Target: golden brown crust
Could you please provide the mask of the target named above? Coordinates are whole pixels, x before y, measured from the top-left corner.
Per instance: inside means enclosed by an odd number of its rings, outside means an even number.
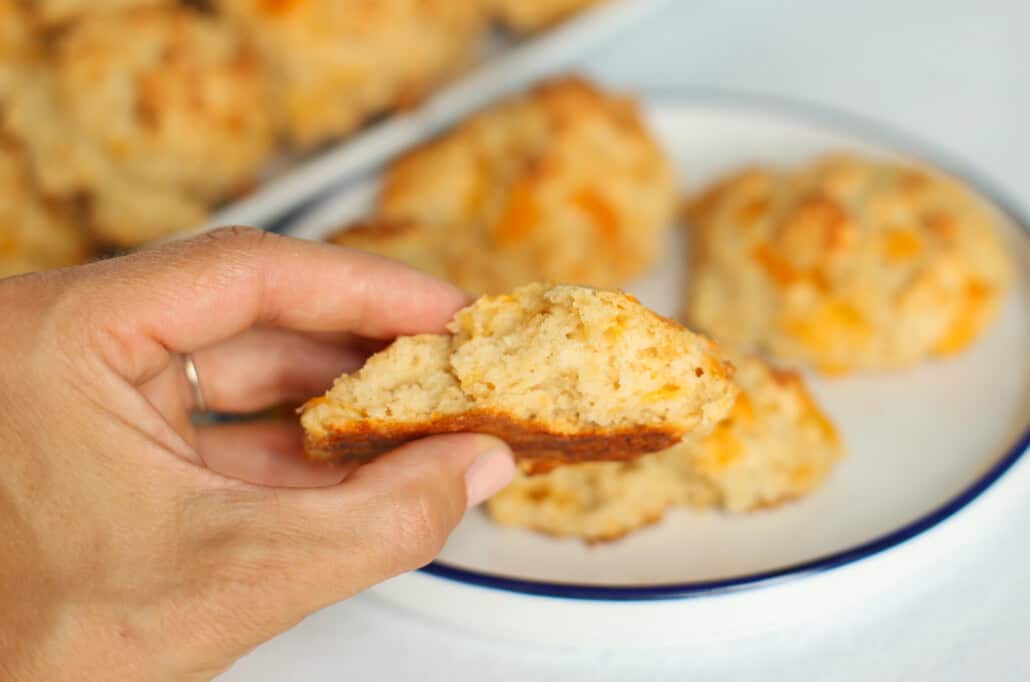
[[[352,423],[345,430],[329,424],[325,435],[315,436],[308,432],[305,450],[314,459],[361,464],[408,442],[433,435],[465,432],[492,435],[508,443],[523,471],[529,475],[545,473],[560,465],[592,461],[625,461],[670,447],[679,441],[680,436],[673,428],[637,427],[630,430],[602,431],[598,430],[567,434],[554,432],[542,424],[512,417],[496,411],[477,410],[458,415],[439,416],[427,422],[415,424],[390,424],[375,420]]]

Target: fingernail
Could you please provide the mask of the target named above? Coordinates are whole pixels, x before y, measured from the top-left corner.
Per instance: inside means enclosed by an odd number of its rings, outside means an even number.
[[[465,478],[467,497],[467,506],[472,507],[481,503],[509,484],[514,476],[515,468],[514,462],[509,448],[501,442],[491,438],[484,438],[485,451],[479,455],[466,472]]]

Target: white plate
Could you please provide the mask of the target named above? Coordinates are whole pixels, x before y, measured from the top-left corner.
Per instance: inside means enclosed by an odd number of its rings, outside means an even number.
[[[974,347],[957,359],[930,363],[911,371],[882,376],[827,380],[809,376],[810,386],[842,431],[850,452],[824,487],[801,502],[743,517],[675,511],[662,523],[617,542],[592,547],[492,525],[481,511],[469,514],[434,564],[378,587],[377,594],[411,609],[467,627],[508,637],[574,644],[647,644],[685,639],[722,638],[752,633],[820,612],[830,603],[865,600],[915,571],[931,570],[946,545],[909,541],[943,522],[977,498],[1020,457],[1030,438],[1030,242],[1023,222],[973,174],[908,139],[867,122],[785,103],[710,95],[651,97],[648,108],[651,124],[680,169],[686,191],[693,191],[729,170],[757,162],[794,164],[824,152],[845,148],[886,155],[928,159],[969,181],[999,212],[1019,275],[998,322]],[[376,193],[374,179],[341,193],[294,223],[291,233],[313,239],[365,212]],[[664,260],[652,274],[628,288],[645,303],[666,315],[678,311],[679,248],[672,236]],[[947,524],[933,535],[954,527],[950,543],[972,541],[978,521]]]

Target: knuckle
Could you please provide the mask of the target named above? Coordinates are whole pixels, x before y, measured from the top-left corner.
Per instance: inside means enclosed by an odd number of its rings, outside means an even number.
[[[254,227],[246,226],[227,226],[217,228],[208,232],[197,238],[197,244],[204,250],[213,248],[223,255],[239,258],[268,247],[281,237],[274,233]]]
[[[247,246],[262,242],[269,238],[274,236],[274,234],[255,227],[235,225],[216,228],[206,233],[202,238],[214,243],[230,247]]]

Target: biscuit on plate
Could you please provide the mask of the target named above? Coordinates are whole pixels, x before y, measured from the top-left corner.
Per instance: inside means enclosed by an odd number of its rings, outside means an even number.
[[[372,219],[350,225],[345,229],[334,233],[328,237],[328,241],[337,245],[372,253],[405,263],[422,271],[439,278],[446,278],[445,258],[441,257],[441,251],[448,245],[441,240],[434,240],[435,234],[413,220]]]
[[[474,293],[500,293],[531,281],[557,281],[607,288],[617,288],[653,264],[675,213],[675,186],[672,168],[631,100],[607,94],[579,78],[562,78],[538,85],[529,92],[497,104],[469,118],[452,131],[405,155],[386,169],[378,208],[360,238],[363,247],[385,255],[418,254],[406,262],[435,274],[444,273],[449,280]],[[345,230],[332,238],[337,244],[356,245]],[[391,245],[395,238],[406,244],[422,241],[421,251]],[[370,227],[379,221],[388,227],[378,237]],[[410,224],[401,234],[394,227],[399,221]]]
[[[587,7],[598,4],[604,0],[488,0],[491,10],[503,23],[515,30],[522,32],[529,32],[550,26],[563,20]]]
[[[1008,281],[1010,267],[1001,242],[995,216],[961,184],[923,167],[857,156],[838,155],[816,161],[796,171],[753,167],[711,187],[687,207],[692,250],[685,319],[736,351],[763,353],[781,362],[809,365],[829,374],[908,367],[929,357],[956,354],[978,337],[996,315]]]
[[[41,186],[54,196],[86,198],[92,224],[101,240],[128,247],[200,224],[210,203],[248,188],[273,149],[275,134],[270,85],[258,54],[229,26],[209,16],[186,9],[156,7],[86,17],[58,36],[38,68],[23,74],[15,88],[6,118],[9,129],[27,148]]]
[[[7,140],[0,139],[0,278],[28,272],[44,270],[78,264],[88,259],[91,253],[91,245],[83,230],[74,223],[71,208],[59,202],[44,200],[32,185],[19,150]]]
[[[506,295],[484,297],[456,314],[447,334],[427,334],[399,338],[387,349],[371,357],[361,371],[338,378],[326,395],[309,401],[301,410],[309,455],[315,458],[362,462],[412,439],[440,433],[472,431],[496,435],[509,443],[526,471],[543,471],[565,462],[632,458],[669,447],[688,434],[709,432],[729,411],[736,397],[731,366],[721,360],[715,344],[652,312],[628,295],[568,285],[529,284]]]
[[[539,278],[539,270],[525,260],[499,257],[471,230],[446,231],[409,219],[372,218],[366,221],[352,225],[329,236],[328,241],[337,245],[369,252],[402,262],[436,277],[455,283],[466,291],[476,293],[492,293],[506,291]]]
[[[474,293],[508,291],[517,286],[535,280],[535,269],[526,263],[515,259],[490,258],[486,246],[474,240],[474,233],[466,232],[448,233],[408,219],[373,218],[332,234],[328,239],[331,243],[372,253],[405,263],[435,277],[456,283],[466,291]]]
[[[490,500],[487,509],[494,520],[508,526],[524,527],[559,536],[575,536],[590,541],[613,540],[635,529],[659,521],[666,510],[677,507],[714,508],[739,513],[764,508],[803,496],[821,484],[843,452],[835,427],[814,402],[797,374],[773,370],[756,358],[734,359],[734,381],[741,391],[729,416],[707,436],[693,437],[669,449],[631,462],[592,462],[561,467],[541,476],[530,477],[520,474],[513,483]]]
[[[292,140],[305,147],[347,134],[375,115],[414,103],[427,92],[472,61],[483,33],[484,13],[479,0],[380,0],[376,2],[345,0],[216,0],[217,7],[257,41],[275,73],[278,95],[285,110],[286,124]]]

